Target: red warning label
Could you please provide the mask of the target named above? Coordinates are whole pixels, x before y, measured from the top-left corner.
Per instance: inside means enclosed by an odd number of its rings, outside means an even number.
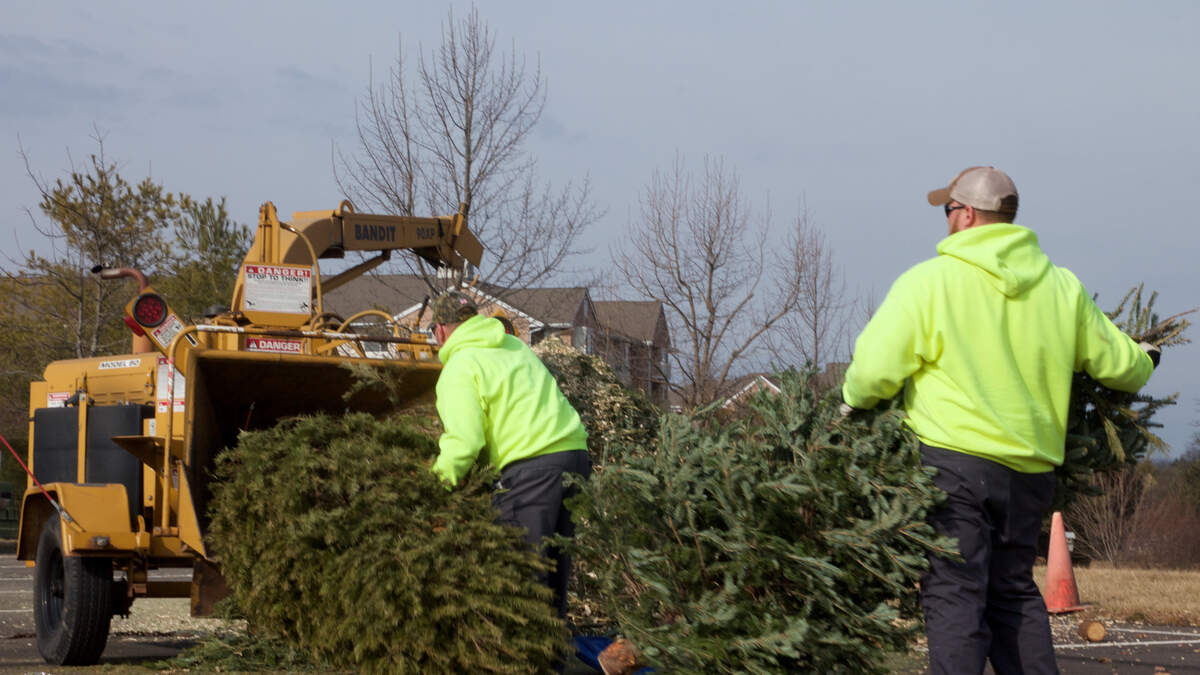
[[[246,351],[279,353],[292,354],[299,354],[303,353],[302,341],[298,340],[294,340],[262,337],[247,337],[246,342]]]

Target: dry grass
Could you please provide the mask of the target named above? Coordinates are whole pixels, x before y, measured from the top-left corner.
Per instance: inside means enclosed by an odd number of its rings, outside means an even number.
[[[1074,573],[1081,602],[1093,605],[1091,612],[1112,620],[1143,622],[1159,624],[1200,626],[1200,571],[1132,569],[1116,569],[1095,564],[1089,567],[1074,567]],[[1045,567],[1035,567],[1035,578],[1040,584],[1045,578]]]

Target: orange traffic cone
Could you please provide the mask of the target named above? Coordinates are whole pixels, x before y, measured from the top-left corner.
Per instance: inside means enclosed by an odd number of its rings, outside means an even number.
[[[1061,512],[1053,512],[1047,562],[1046,582],[1043,588],[1043,596],[1048,612],[1052,614],[1067,613],[1084,609],[1086,605],[1081,605],[1072,568]]]

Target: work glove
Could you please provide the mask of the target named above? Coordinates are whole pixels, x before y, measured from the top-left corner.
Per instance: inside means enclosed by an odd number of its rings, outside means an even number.
[[[1143,341],[1139,345],[1150,357],[1155,368],[1159,365],[1161,355],[1161,351],[1159,347],[1148,342]]]
[[[837,415],[833,422],[833,426],[838,426],[852,414],[859,410],[844,402],[839,407]]]

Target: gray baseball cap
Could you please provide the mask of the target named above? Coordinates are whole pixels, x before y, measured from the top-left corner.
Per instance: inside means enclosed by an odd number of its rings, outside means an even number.
[[[939,206],[953,201],[985,211],[1011,211],[1015,213],[1018,195],[1015,185],[1009,176],[1003,172],[990,166],[977,166],[965,169],[954,178],[947,186],[928,193],[928,204]]]

